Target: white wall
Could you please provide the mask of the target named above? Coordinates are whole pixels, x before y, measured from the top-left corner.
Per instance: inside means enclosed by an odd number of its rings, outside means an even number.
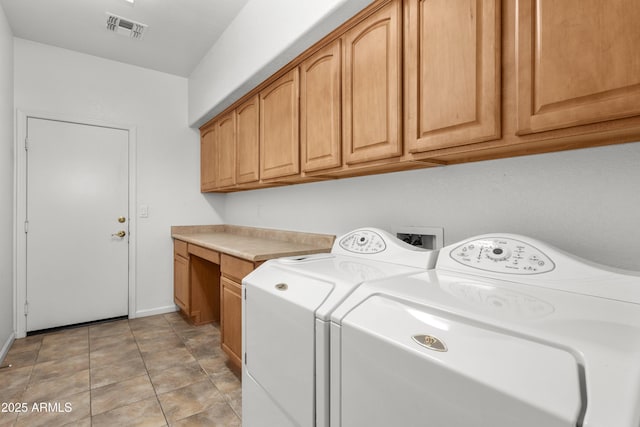
[[[137,258],[137,300],[135,311],[140,316],[173,308],[172,242],[170,238],[170,226],[181,224],[215,224],[221,221],[224,195],[202,196],[199,192],[199,133],[187,126],[187,79],[113,61],[15,38],[15,105],[17,109],[28,112],[43,112],[66,116],[72,119],[85,119],[137,127],[137,204],[149,204],[149,218],[137,218],[136,254]],[[136,216],[137,206],[131,206],[131,215]]]
[[[4,237],[0,241],[0,361],[4,356],[3,352],[8,350],[8,343],[14,332],[13,281],[14,264],[13,259],[13,226],[13,173],[14,169],[13,156],[13,133],[14,129],[13,112],[13,37],[3,9],[0,4],[0,231]]]
[[[340,234],[361,226],[375,226],[390,230],[403,225],[444,227],[445,245],[486,232],[511,232],[532,236],[587,259],[612,266],[640,271],[640,142],[620,145],[480,162],[406,172],[402,172],[230,194],[227,200],[225,222],[238,224]]]
[[[307,48],[372,2],[372,0],[250,0],[232,22],[189,77],[189,123],[197,127],[203,124],[297,56]]]

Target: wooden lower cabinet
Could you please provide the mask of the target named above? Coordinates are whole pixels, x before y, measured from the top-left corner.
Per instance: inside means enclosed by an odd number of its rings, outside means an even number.
[[[220,320],[220,285],[219,278],[220,274],[219,259],[219,253],[183,242],[179,240],[174,240],[174,302],[191,323],[198,325],[216,322]]]
[[[234,365],[241,368],[242,354],[242,299],[241,284],[235,282],[224,277],[221,277],[221,318],[220,327],[222,348]]]
[[[241,285],[242,279],[257,267],[253,262],[234,257],[223,253],[221,256],[221,299],[222,303],[221,320],[221,344],[223,349],[231,361],[237,368],[241,368],[242,364],[242,292]]]
[[[221,346],[232,364],[237,368],[241,369],[242,351],[242,296],[241,285],[242,279],[252,271],[259,264],[178,240],[174,240],[174,302],[190,323],[199,325],[216,322],[220,322]]]
[[[174,251],[174,303],[185,313],[189,313],[190,308],[189,307],[190,296],[189,285],[189,260]]]

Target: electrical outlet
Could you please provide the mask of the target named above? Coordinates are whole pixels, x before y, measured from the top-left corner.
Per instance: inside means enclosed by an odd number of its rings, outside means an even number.
[[[409,226],[407,227],[402,227],[395,230],[397,237],[401,240],[412,245],[426,249],[430,249],[437,250],[443,247],[444,230],[440,227],[419,227]]]

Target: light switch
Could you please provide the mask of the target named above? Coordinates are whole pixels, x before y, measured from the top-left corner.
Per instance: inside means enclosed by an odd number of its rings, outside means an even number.
[[[149,211],[149,207],[147,204],[143,204],[141,205],[140,206],[139,213],[139,217],[142,218],[148,218],[149,214],[148,209]]]

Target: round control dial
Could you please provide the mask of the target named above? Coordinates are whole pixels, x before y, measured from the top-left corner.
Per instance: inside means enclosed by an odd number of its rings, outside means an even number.
[[[485,252],[486,257],[495,261],[503,261],[508,259],[511,255],[511,251],[507,248],[496,246],[498,247],[488,248]]]

